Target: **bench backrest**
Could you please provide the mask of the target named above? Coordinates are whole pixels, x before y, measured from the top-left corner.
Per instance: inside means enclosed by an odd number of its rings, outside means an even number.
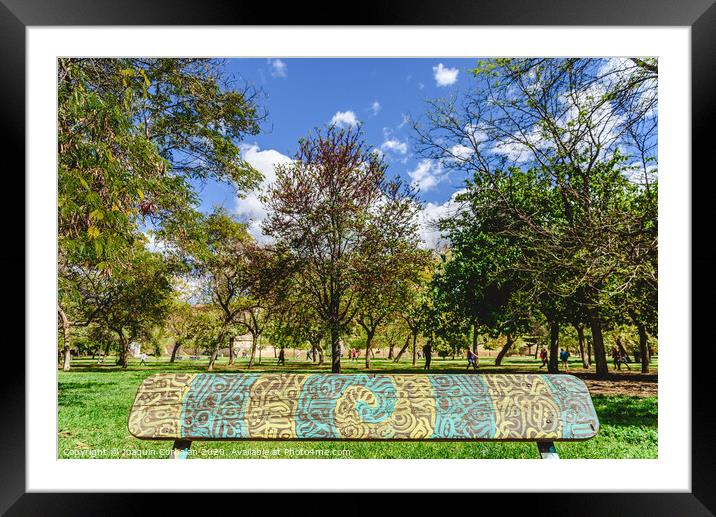
[[[428,375],[376,374],[337,375],[329,374],[178,374],[153,374],[140,385],[129,419],[129,430],[134,437],[146,439],[229,440],[251,439],[320,440],[344,439],[353,440],[530,440],[571,441],[592,438],[598,431],[599,423],[587,388],[581,380],[571,375],[555,374],[432,374]]]

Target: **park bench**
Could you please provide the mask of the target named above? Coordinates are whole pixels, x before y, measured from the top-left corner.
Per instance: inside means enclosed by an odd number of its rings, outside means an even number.
[[[137,438],[151,440],[174,440],[171,458],[186,458],[192,440],[274,440],[527,441],[536,442],[542,458],[559,458],[553,442],[587,440],[597,435],[599,423],[588,389],[580,379],[566,374],[412,374],[282,374],[228,373],[210,374],[165,373],[149,376],[140,386],[129,417],[129,432]]]

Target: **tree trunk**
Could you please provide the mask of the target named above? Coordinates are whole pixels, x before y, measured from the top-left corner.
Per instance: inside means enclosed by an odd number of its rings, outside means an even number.
[[[558,373],[558,359],[559,337],[559,323],[552,322],[550,325],[550,335],[548,373]]]
[[[391,340],[390,344],[389,345],[389,351],[387,359],[394,359],[394,353],[395,343]]]
[[[218,356],[219,344],[217,343],[213,348],[211,353],[210,355],[209,362],[207,367],[207,371],[213,371],[214,367],[216,361]]]
[[[69,371],[71,364],[70,333],[70,325],[69,320],[66,315],[62,309],[58,304],[58,315],[60,319],[62,328],[63,344],[63,371]]]
[[[417,359],[417,332],[413,332],[412,351],[412,365],[416,367]]]
[[[332,365],[331,369],[332,373],[341,374],[340,347],[340,334],[337,325],[331,325],[330,333],[331,345],[331,353]]]
[[[648,335],[645,328],[643,324],[637,324],[637,327],[639,335],[639,345],[641,364],[641,373],[649,373],[650,363],[650,358],[648,346]]]
[[[316,346],[316,348],[318,352],[318,358],[319,356],[318,364],[319,366],[324,364],[324,352],[322,347],[320,343]]]
[[[174,363],[178,352],[181,346],[181,340],[176,340],[172,350],[172,353],[170,359],[170,363]]]
[[[394,362],[398,362],[401,358],[402,356],[409,347],[412,334],[409,334],[406,338],[405,343],[398,352],[398,354],[393,358]]]
[[[250,357],[249,362],[247,368],[249,369],[253,366],[255,358],[255,355],[258,343],[258,337],[255,333],[251,332],[252,337],[252,341]]]
[[[120,339],[120,346],[119,357],[117,363],[119,365],[125,370],[128,366],[129,343],[124,337],[122,333],[118,332]]]
[[[597,308],[595,307],[589,310],[590,321],[590,325],[592,336],[593,349],[596,369],[597,378],[602,379],[608,378],[608,366],[604,344],[602,329],[602,324],[601,317]]]
[[[234,339],[234,336],[230,336],[228,341],[229,351],[229,365],[234,365],[235,363],[234,342],[233,344]]]
[[[495,360],[495,366],[500,366],[503,359],[509,350],[512,346],[514,342],[513,338],[511,334],[507,334],[506,338],[506,342],[498,354]]]
[[[583,364],[583,368],[588,369],[590,366],[590,358],[586,355],[584,343],[585,345],[584,329],[582,324],[575,324],[574,326],[577,332],[578,338],[578,342],[579,350],[581,358]]]
[[[593,357],[592,352],[592,347],[591,340],[587,338],[586,337],[587,351],[587,355],[588,361],[591,365],[592,357]]]
[[[365,357],[365,365],[368,370],[372,367],[370,362],[372,353],[372,342],[374,334],[374,330],[369,332],[368,331],[366,336]]]
[[[472,352],[476,355],[478,354],[478,341],[479,337],[478,332],[478,325],[476,321],[473,322],[472,348]]]

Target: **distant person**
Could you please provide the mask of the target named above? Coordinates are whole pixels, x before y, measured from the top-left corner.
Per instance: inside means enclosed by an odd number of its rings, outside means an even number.
[[[625,365],[628,370],[630,370],[631,369],[628,363],[628,359],[626,353],[622,351],[619,356],[619,363]]]
[[[281,348],[279,352],[278,357],[277,365],[285,365],[285,352],[283,348]]]
[[[540,352],[539,356],[542,362],[539,368],[541,369],[543,367],[548,366],[548,355],[546,349],[542,348]]]
[[[424,369],[429,371],[431,362],[432,352],[432,344],[428,341],[423,347],[423,353],[425,360],[425,364]]]
[[[568,369],[568,360],[570,356],[570,355],[569,351],[565,349],[561,349],[560,354],[560,360],[562,364],[565,369]]]
[[[478,357],[472,350],[468,348],[467,351],[467,361],[468,359],[467,369],[468,369],[472,366],[476,371],[478,368]]]
[[[615,346],[614,345],[611,349],[611,355],[613,359],[614,369],[619,369],[620,371],[621,363],[621,356],[619,352]]]
[[[146,361],[148,357],[146,353],[141,353],[140,358],[140,365],[146,365]]]

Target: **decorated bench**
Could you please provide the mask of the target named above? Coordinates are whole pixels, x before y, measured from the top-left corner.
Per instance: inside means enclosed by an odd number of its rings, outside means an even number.
[[[152,440],[175,440],[171,458],[185,458],[193,440],[360,440],[403,441],[535,441],[542,458],[558,458],[554,441],[578,441],[593,438],[600,427],[588,389],[579,378],[562,374],[434,374],[426,375],[372,374],[339,375],[333,374],[257,374],[253,373],[199,374],[172,373],[151,375],[140,386],[129,417],[129,431],[136,438]]]

